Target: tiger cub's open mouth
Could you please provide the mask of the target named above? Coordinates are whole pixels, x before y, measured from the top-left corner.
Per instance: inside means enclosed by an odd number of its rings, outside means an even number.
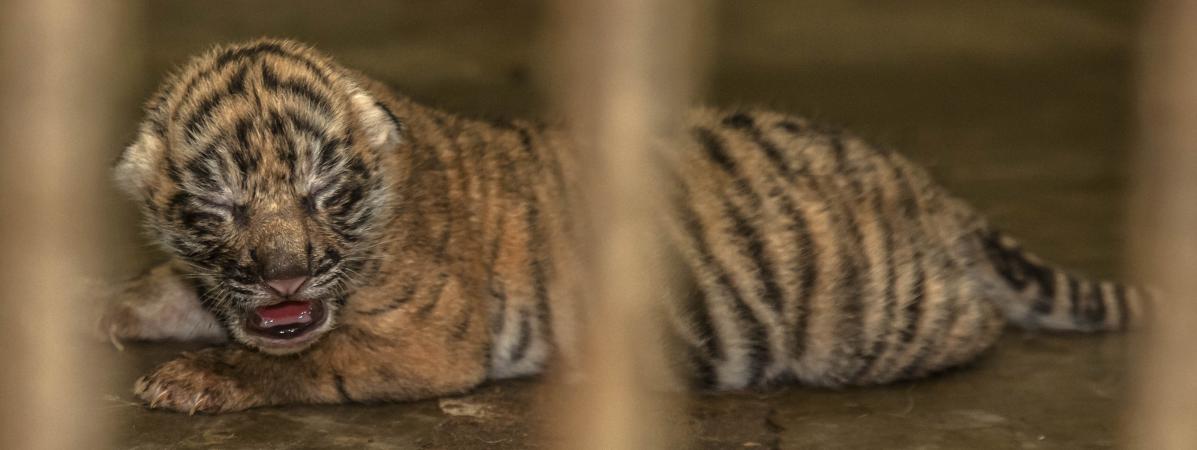
[[[282,344],[288,341],[298,340],[312,330],[319,327],[326,319],[325,309],[321,301],[305,301],[286,301],[271,305],[256,308],[250,316],[245,320],[245,327],[250,333]]]

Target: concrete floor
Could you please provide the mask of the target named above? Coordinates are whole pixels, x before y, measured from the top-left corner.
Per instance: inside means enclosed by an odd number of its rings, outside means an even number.
[[[720,105],[761,104],[847,126],[928,166],[941,181],[1046,258],[1096,276],[1120,275],[1128,155],[1131,151],[1133,50],[1139,11],[1127,2],[1066,0],[1047,2],[921,0],[890,4],[871,2],[720,2],[709,34],[711,71],[703,102]],[[990,355],[971,366],[932,379],[879,388],[832,391],[794,388],[767,393],[706,395],[688,399],[688,415],[674,418],[700,448],[1101,448],[1115,445],[1126,388],[1127,336],[1036,335],[1012,330]],[[317,1],[194,1],[143,3],[139,25],[146,47],[129,55],[144,75],[129,95],[127,129],[133,133],[138,103],[173,64],[212,43],[263,35],[291,36],[312,42],[347,64],[370,73],[418,99],[456,111],[478,115],[541,115],[547,101],[537,87],[539,3],[531,2],[430,1],[424,2],[355,1],[352,8]],[[127,364],[106,396],[120,429],[112,448],[553,448],[554,438],[538,431],[547,421],[535,407],[546,394],[535,380],[497,383],[460,398],[401,404],[271,408],[230,415],[197,417],[146,410],[132,403],[128,390],[135,376],[188,346],[139,344],[121,352],[98,348]],[[131,274],[154,257],[138,239],[134,211],[113,193],[110,205],[123,213],[125,252],[114,256],[113,275]]]

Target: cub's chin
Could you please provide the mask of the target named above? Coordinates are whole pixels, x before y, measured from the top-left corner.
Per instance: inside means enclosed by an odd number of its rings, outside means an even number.
[[[244,344],[266,353],[280,355],[296,353],[309,347],[332,327],[332,312],[324,300],[285,300],[265,306],[261,306],[245,312],[233,330],[234,337]]]

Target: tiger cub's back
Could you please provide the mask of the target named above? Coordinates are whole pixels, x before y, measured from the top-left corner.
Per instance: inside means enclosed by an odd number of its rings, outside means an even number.
[[[674,330],[686,351],[685,362],[700,384],[731,389],[794,379],[813,385],[873,384],[920,375],[965,361],[993,343],[1004,322],[992,298],[1013,295],[985,269],[978,237],[987,225],[963,203],[944,194],[925,174],[899,155],[870,146],[859,138],[797,118],[769,112],[702,109],[689,114],[687,143],[666,155],[674,212],[666,226],[693,294],[673,308]]]

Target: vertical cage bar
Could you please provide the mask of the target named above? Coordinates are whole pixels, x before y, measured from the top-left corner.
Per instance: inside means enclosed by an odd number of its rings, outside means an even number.
[[[105,363],[87,351],[79,324],[87,322],[87,309],[69,294],[85,275],[97,273],[100,248],[106,240],[106,220],[97,205],[107,183],[107,166],[119,141],[109,126],[120,85],[114,61],[123,27],[123,2],[94,2],[82,0],[11,0],[0,7],[0,34],[3,40],[0,76],[0,238],[0,343],[0,391],[0,448],[30,449],[102,448],[105,413],[100,404],[102,392],[95,381],[106,377]]]
[[[1135,267],[1150,284],[1160,290],[1144,335],[1134,347],[1144,352],[1135,366],[1137,382],[1127,442],[1131,448],[1154,449],[1197,449],[1197,328],[1192,322],[1197,318],[1197,25],[1197,0],[1163,0],[1154,3],[1144,28],[1146,44],[1142,68],[1140,116],[1142,135],[1132,216]]]
[[[551,80],[558,110],[564,114],[577,146],[578,176],[586,204],[578,211],[580,219],[592,227],[580,237],[589,277],[581,281],[585,297],[580,363],[582,383],[561,388],[558,406],[567,448],[620,449],[673,448],[676,444],[669,430],[669,417],[676,417],[670,396],[653,389],[674,383],[666,366],[661,311],[668,290],[666,261],[660,257],[664,238],[653,231],[664,206],[651,152],[678,135],[679,121],[696,77],[694,59],[696,25],[701,2],[678,0],[560,0],[554,3],[550,33],[555,66]]]

